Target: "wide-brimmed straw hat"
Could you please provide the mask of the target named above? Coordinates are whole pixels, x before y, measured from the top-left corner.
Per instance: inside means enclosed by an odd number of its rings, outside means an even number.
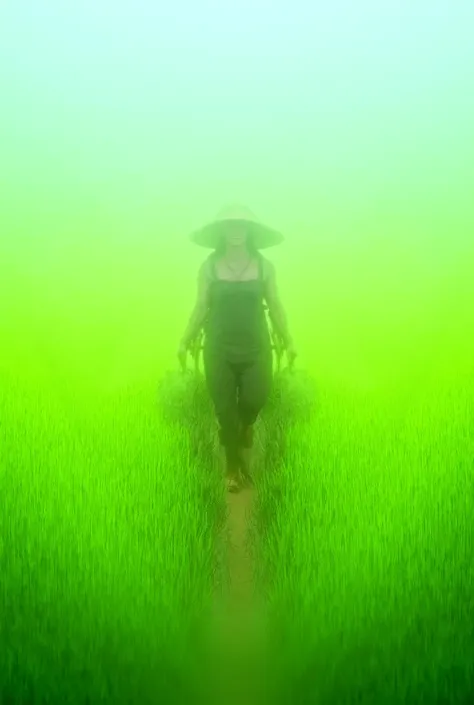
[[[239,205],[231,205],[221,209],[213,221],[209,223],[200,229],[191,233],[190,238],[192,242],[202,247],[216,249],[220,244],[223,231],[223,226],[230,221],[244,222],[248,227],[249,235],[251,235],[255,249],[264,249],[278,245],[284,240],[284,236],[279,232],[259,222],[255,215],[247,207]]]

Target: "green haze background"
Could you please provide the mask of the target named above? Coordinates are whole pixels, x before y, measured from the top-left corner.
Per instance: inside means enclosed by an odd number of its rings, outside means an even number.
[[[300,353],[300,364],[314,373],[319,382],[367,390],[408,389],[464,380],[474,372],[474,45],[472,41],[474,6],[470,0],[292,2],[248,0],[236,4],[221,2],[86,1],[64,4],[56,0],[3,2],[0,11],[0,362],[3,372],[90,398],[132,386],[147,385],[174,363],[175,350],[193,303],[196,269],[205,253],[185,242],[185,235],[212,217],[226,201],[241,201],[288,236],[285,245],[269,253],[278,268],[282,294]]]

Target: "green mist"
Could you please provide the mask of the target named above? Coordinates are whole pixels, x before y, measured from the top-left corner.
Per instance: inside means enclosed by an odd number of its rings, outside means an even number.
[[[232,8],[190,4],[174,11],[143,3],[87,4],[67,10],[57,3],[12,6],[2,9],[2,201],[1,214],[2,368],[50,382],[61,377],[93,393],[154,379],[165,364],[173,364],[174,349],[193,301],[196,269],[204,254],[185,241],[186,234],[212,217],[224,202],[239,200],[249,204],[263,220],[285,231],[287,243],[269,254],[277,266],[282,290],[303,365],[322,380],[374,388],[395,382],[436,384],[437,379],[473,373],[473,266],[474,104],[466,87],[472,77],[472,50],[468,43],[470,3],[376,5],[340,3],[322,9],[308,4]]]
[[[462,599],[471,591],[471,574],[461,572],[461,559],[471,566],[470,437],[474,367],[474,81],[473,8],[471,0],[401,2],[242,2],[237,6],[214,2],[84,2],[71,5],[37,0],[4,4],[0,12],[0,408],[6,422],[0,430],[0,570],[9,602],[8,648],[0,652],[0,669],[17,689],[25,673],[64,703],[68,692],[58,686],[66,661],[81,688],[76,662],[92,672],[113,641],[121,674],[104,702],[114,702],[126,692],[152,704],[157,692],[176,694],[169,682],[152,683],[157,660],[166,652],[179,663],[208,600],[213,571],[213,544],[225,501],[215,476],[204,478],[182,423],[170,428],[157,416],[155,389],[167,370],[177,370],[176,350],[194,301],[198,266],[207,254],[186,238],[227,202],[242,202],[287,237],[283,245],[270,251],[299,357],[297,367],[313,379],[323,408],[313,437],[293,428],[281,476],[264,481],[260,511],[270,524],[262,550],[262,565],[275,575],[273,604],[279,607],[298,594],[300,624],[308,625],[315,597],[306,590],[306,556],[320,561],[311,528],[327,506],[340,506],[336,533],[325,514],[327,546],[319,593],[325,635],[318,664],[325,666],[328,642],[345,668],[335,633],[349,614],[354,635],[360,636],[370,615],[373,634],[379,633],[370,598],[372,584],[385,596],[392,559],[413,544],[416,597],[421,603],[431,564],[422,561],[436,528]],[[450,582],[437,562],[436,593],[428,607],[436,613]],[[90,690],[97,695],[117,673],[113,658]],[[273,625],[293,645],[301,635],[296,624]],[[290,684],[292,661],[285,651],[270,661],[277,671],[285,660]],[[463,604],[453,592],[449,604],[461,624]],[[400,604],[390,590],[395,624],[400,605],[411,604],[409,590]],[[344,548],[354,526],[366,542]],[[451,641],[446,641],[436,664],[449,663]],[[345,598],[345,611],[331,612],[337,593]],[[313,656],[295,650],[295,670]],[[439,402],[425,417],[423,403],[438,398]],[[168,618],[161,632],[155,627],[165,609]],[[311,503],[306,525],[295,521]],[[12,653],[26,662],[14,673]],[[392,652],[388,646],[383,667],[390,670]],[[430,673],[430,657],[421,649],[425,671]],[[352,603],[352,587],[360,588],[360,602]],[[369,479],[371,504],[362,504]],[[408,522],[405,534],[398,526],[400,515]],[[273,519],[280,510],[283,533]],[[417,513],[409,501],[415,491]],[[352,571],[346,583],[345,560]]]

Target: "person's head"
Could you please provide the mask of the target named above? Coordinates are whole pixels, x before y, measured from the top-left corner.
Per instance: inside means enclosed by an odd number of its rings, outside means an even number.
[[[237,220],[230,220],[222,224],[221,237],[218,249],[221,253],[230,250],[238,250],[247,249],[251,254],[255,252],[254,240],[248,222]]]
[[[255,215],[245,206],[234,204],[223,208],[218,212],[213,221],[191,234],[190,239],[195,243],[203,247],[210,248],[220,253],[224,253],[230,250],[236,254],[240,251],[255,255],[260,250],[280,244],[284,239],[282,234],[259,222]]]

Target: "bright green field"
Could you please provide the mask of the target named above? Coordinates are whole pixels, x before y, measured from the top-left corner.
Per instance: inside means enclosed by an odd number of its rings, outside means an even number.
[[[258,481],[260,493],[254,529],[259,587],[267,593],[270,646],[260,672],[269,704],[473,705],[473,626],[474,228],[474,57],[472,0],[339,0],[335,2],[108,0],[14,0],[0,5],[0,705],[173,704],[212,703],[216,665],[209,658],[207,635],[214,584],[226,582],[215,540],[224,518],[224,488],[207,465],[213,454],[209,410],[200,391],[172,378],[162,397],[178,401],[177,420],[165,421],[156,388],[165,371],[176,367],[175,353],[195,297],[197,270],[206,255],[185,238],[228,202],[242,202],[285,236],[284,244],[269,252],[299,354],[298,363],[315,384],[297,376],[278,403],[267,408],[267,471]],[[308,402],[296,418],[288,411],[292,396]]]
[[[474,398],[471,389],[440,390],[438,396],[406,401],[310,387],[299,373],[280,389],[266,413],[268,471],[257,478],[258,501],[253,530],[253,549],[257,562],[257,587],[267,596],[267,649],[253,689],[264,703],[360,703],[364,705],[384,703],[468,704],[473,685],[474,641],[473,456]],[[216,538],[223,521],[224,501],[222,482],[203,461],[209,451],[209,418],[201,387],[188,382],[166,386],[167,408],[158,405],[156,391],[127,391],[87,412],[58,402],[56,396],[14,385],[5,376],[2,397],[0,543],[2,642],[0,669],[2,703],[215,703],[213,664],[207,663],[206,639],[218,562]],[[169,416],[173,400],[187,426],[177,426]]]
[[[378,399],[327,391],[320,394],[311,419],[294,428],[279,471],[264,478],[259,498],[260,578],[269,586],[270,642],[277,647],[272,650],[270,672],[276,673],[270,701],[276,705],[306,703],[417,704],[470,703],[474,692],[474,436],[474,388],[446,389],[417,400]]]
[[[214,540],[224,500],[219,482],[210,480],[190,455],[188,435],[161,423],[156,406],[156,393],[126,393],[86,414],[71,406],[59,405],[54,396],[7,384],[6,378],[2,379],[0,450],[0,613],[2,632],[0,659],[0,703],[197,703],[202,678],[200,655],[203,628],[210,605],[215,571]]]

